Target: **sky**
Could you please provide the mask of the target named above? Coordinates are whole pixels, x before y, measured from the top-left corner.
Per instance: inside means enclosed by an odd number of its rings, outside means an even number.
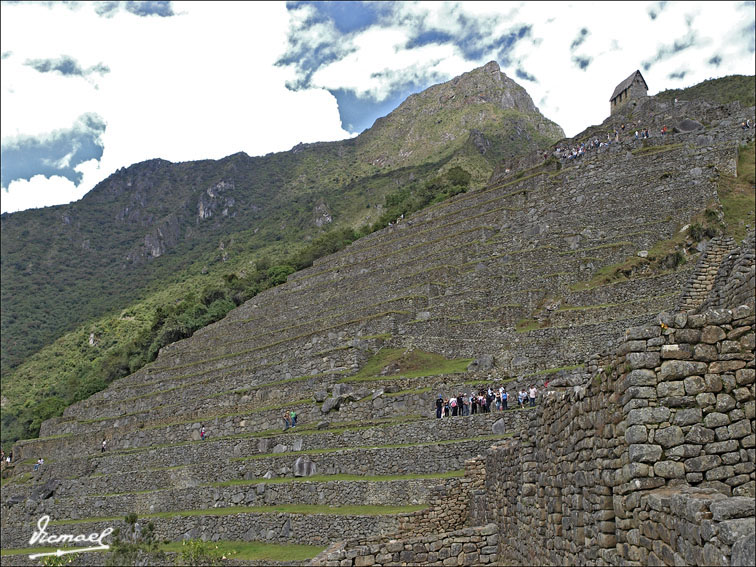
[[[650,94],[732,74],[754,74],[754,2],[219,2],[124,1],[55,2],[0,2],[0,207],[2,213],[74,202],[119,168],[156,157],[174,162],[221,158],[241,151],[251,156],[289,150],[296,144],[352,138],[395,108],[409,95],[493,61],[529,92],[539,110],[571,136],[607,118],[613,88],[637,69],[644,75]]]

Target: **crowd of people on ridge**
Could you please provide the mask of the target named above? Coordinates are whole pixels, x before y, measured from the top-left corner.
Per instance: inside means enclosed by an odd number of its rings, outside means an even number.
[[[641,128],[639,124],[632,123],[626,124],[622,123],[619,129],[615,128],[612,132],[607,132],[606,137],[606,141],[602,141],[596,136],[586,142],[581,142],[571,147],[557,147],[554,155],[562,159],[571,160],[580,158],[587,152],[591,150],[603,148],[615,143],[619,143],[622,136],[627,132],[634,132],[634,140],[647,139],[651,137],[648,128]],[[663,136],[667,135],[667,128],[665,125],[659,133]]]
[[[479,413],[489,413],[493,411],[504,411],[511,408],[508,403],[512,403],[511,409],[517,407],[522,408],[527,406],[534,407],[538,391],[534,384],[526,390],[522,389],[518,392],[516,398],[511,397],[503,386],[497,389],[490,387],[486,389],[482,389],[473,394],[463,393],[445,398],[440,393],[435,403],[436,418],[473,415]]]

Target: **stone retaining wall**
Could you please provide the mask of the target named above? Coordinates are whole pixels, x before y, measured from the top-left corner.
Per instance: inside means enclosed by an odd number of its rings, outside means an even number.
[[[437,479],[409,479],[388,481],[302,481],[283,483],[259,483],[219,487],[205,486],[159,490],[143,493],[100,496],[91,495],[57,499],[51,511],[61,518],[73,518],[85,513],[87,517],[116,517],[126,510],[139,514],[170,512],[178,510],[197,510],[217,507],[248,506],[269,506],[304,503],[327,506],[343,506],[356,504],[379,505],[390,503],[397,505],[421,504],[427,501],[434,487],[441,481]]]
[[[628,542],[623,547],[624,556],[643,565],[686,565],[735,566],[754,565],[754,502],[752,497],[738,497],[728,498],[716,490],[684,487],[675,487],[654,490],[641,497],[638,507],[634,510],[633,518],[639,527],[627,533]]]
[[[742,511],[742,497],[752,498],[756,492],[754,434],[754,312],[752,303],[732,310],[714,310],[699,314],[661,314],[656,323],[629,329],[617,355],[585,385],[549,393],[532,417],[525,431],[491,449],[486,456],[486,499],[471,512],[474,523],[497,522],[501,536],[500,554],[516,561],[550,564],[641,564],[658,560],[669,565],[694,556],[698,564],[731,564],[733,549],[742,550],[744,531],[734,532],[733,526],[753,525],[754,509]],[[726,516],[735,512],[718,512],[721,520],[739,520],[722,528],[725,540],[715,541],[695,535],[716,529],[704,523],[708,515],[691,516],[687,511],[716,490],[714,510],[735,508],[747,518]],[[678,526],[674,542],[656,528],[644,527],[651,516],[659,525]],[[671,505],[648,494],[661,489],[681,490]],[[684,491],[683,487],[698,487],[709,492]],[[521,541],[530,541],[525,553]]]
[[[340,542],[330,547],[311,561],[309,565],[334,567],[349,566],[359,567],[391,565],[421,565],[442,566],[498,564],[497,547],[499,537],[494,524],[485,526],[464,528],[457,531],[405,538],[400,540],[386,539],[370,542]]]
[[[387,394],[372,396],[368,389],[361,393],[366,397],[357,402],[349,401],[342,404],[338,410],[323,414],[320,403],[310,402],[274,409],[216,417],[199,416],[184,423],[171,424],[140,428],[137,421],[124,420],[116,431],[98,432],[94,424],[91,432],[80,431],[77,435],[68,435],[64,437],[42,438],[19,442],[14,449],[15,460],[31,459],[35,461],[41,456],[50,459],[62,459],[77,455],[91,455],[99,450],[103,437],[107,436],[109,449],[144,448],[157,445],[170,445],[198,439],[201,424],[205,425],[210,438],[246,435],[283,428],[282,413],[294,409],[298,414],[298,423],[312,425],[326,420],[335,428],[339,423],[368,422],[377,419],[389,419],[415,415],[435,416],[435,399],[439,393],[449,394],[464,385],[450,379],[447,386],[437,383],[432,385],[450,388],[437,392],[405,393]],[[458,423],[460,427],[468,423],[470,431],[481,430],[469,420]],[[231,444],[231,450],[240,442],[236,441]],[[379,444],[367,440],[367,444]],[[115,420],[116,426],[122,420]],[[351,436],[360,433],[346,433]],[[357,383],[356,391],[361,390]],[[175,462],[165,466],[174,466]]]
[[[156,540],[180,541],[184,539],[256,541],[318,545],[326,545],[345,536],[352,538],[366,538],[376,535],[386,535],[397,532],[398,516],[368,516],[325,514],[251,513],[218,515],[203,515],[147,519],[140,519],[139,523],[143,525],[150,521],[154,523]],[[108,521],[58,525],[50,525],[46,531],[50,534],[83,534],[100,533],[108,527],[125,529],[126,524],[123,519]],[[3,548],[24,548],[29,546],[29,539],[36,528],[37,517],[33,521],[7,526],[3,529]]]

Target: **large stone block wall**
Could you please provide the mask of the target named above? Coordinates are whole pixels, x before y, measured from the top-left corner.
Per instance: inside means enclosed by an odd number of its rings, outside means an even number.
[[[598,558],[598,549],[612,549],[616,543],[612,492],[614,476],[626,447],[619,427],[621,408],[609,382],[549,393],[543,400],[527,429],[516,438],[491,449],[486,456],[486,495],[484,501],[476,507],[475,518],[478,522],[491,521],[498,523],[501,537],[501,554],[516,561],[545,564],[588,564]]]
[[[415,565],[446,566],[498,564],[497,547],[499,538],[495,524],[485,526],[469,527],[451,532],[440,533],[397,539],[386,538],[365,542],[340,542],[331,546],[309,563],[314,566],[335,567],[361,567],[391,565]]]
[[[472,527],[465,527],[469,522],[470,506],[475,494],[481,491],[485,483],[486,471],[483,458],[479,456],[465,461],[465,477],[450,479],[431,490],[427,508],[418,512],[398,516],[398,532],[390,535],[380,535],[367,538],[354,538],[336,543],[312,560],[311,565],[365,566],[374,565],[467,565],[496,564],[499,539],[496,524]]]
[[[662,564],[676,564],[675,554],[707,565],[716,555],[718,564],[731,564],[733,551],[742,549],[744,532],[732,532],[734,524],[724,524],[721,541],[700,539],[707,513],[694,517],[685,511],[699,501],[701,492],[690,492],[690,487],[717,492],[715,510],[736,504],[755,495],[754,309],[753,304],[695,314],[683,313],[661,314],[655,323],[630,329],[616,357],[585,385],[551,392],[533,414],[526,430],[490,450],[486,457],[486,503],[472,511],[475,523],[494,521],[500,526],[500,554],[519,561],[549,564],[639,564],[659,559]],[[640,531],[651,516],[659,523],[679,526],[676,537]],[[647,495],[661,489],[673,491],[677,503],[661,510],[659,500]],[[738,520],[737,525],[753,524],[753,507],[741,517],[719,516],[722,521]],[[521,541],[530,541],[527,553],[523,553]]]
[[[638,507],[634,510],[633,519],[639,527],[628,532],[627,552],[624,556],[643,565],[682,565],[737,566],[754,565],[754,501],[752,497],[736,497],[728,498],[714,489],[702,489],[683,487],[657,489],[642,496]]]

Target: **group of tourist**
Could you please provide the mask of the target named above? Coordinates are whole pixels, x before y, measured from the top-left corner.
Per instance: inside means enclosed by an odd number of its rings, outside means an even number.
[[[284,431],[288,430],[290,427],[292,428],[296,426],[297,418],[297,414],[293,409],[289,412],[283,412],[284,427]]]
[[[600,141],[598,137],[591,138],[586,142],[581,142],[571,147],[556,147],[554,155],[564,160],[572,160],[580,158],[589,151],[606,147],[614,143],[619,143],[622,135],[627,131],[632,132],[634,129],[634,138],[637,140],[650,138],[650,136],[648,128],[640,128],[638,124],[633,123],[623,124],[619,128],[615,128],[612,132],[607,132],[606,137],[606,141]],[[660,132],[662,136],[666,135],[667,128],[665,125]]]
[[[479,413],[489,413],[493,411],[503,411],[509,409],[510,395],[503,386],[497,389],[492,388],[482,389],[470,395],[466,393],[459,393],[457,397],[451,396],[447,398],[440,394],[436,400],[435,405],[437,418],[459,416],[466,416]],[[517,407],[521,408],[528,405],[535,407],[537,392],[535,385],[531,385],[529,389],[521,389],[517,394],[516,399]],[[513,409],[515,399],[511,397]]]

